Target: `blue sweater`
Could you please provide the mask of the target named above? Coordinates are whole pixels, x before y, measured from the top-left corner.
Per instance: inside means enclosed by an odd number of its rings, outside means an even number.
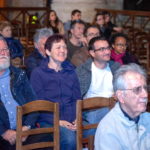
[[[76,118],[76,100],[81,99],[81,95],[80,91],[79,82],[73,66],[68,62],[66,61],[62,63],[62,67],[63,69],[61,71],[57,72],[55,70],[48,68],[48,60],[46,59],[42,61],[41,65],[34,70],[33,71],[31,75],[31,83],[34,89],[37,94],[39,100],[40,99],[48,100],[50,101],[59,103],[60,119],[61,120],[65,120],[69,122],[73,122]],[[52,116],[49,114],[42,114],[41,113],[39,122],[46,122],[51,124],[52,122]]]

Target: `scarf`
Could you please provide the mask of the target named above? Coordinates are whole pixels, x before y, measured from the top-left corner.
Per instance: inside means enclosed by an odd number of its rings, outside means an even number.
[[[125,54],[125,52],[124,52],[120,54],[116,53],[115,50],[112,50],[111,53],[111,58],[115,61],[121,64],[122,66],[123,64],[122,58]]]

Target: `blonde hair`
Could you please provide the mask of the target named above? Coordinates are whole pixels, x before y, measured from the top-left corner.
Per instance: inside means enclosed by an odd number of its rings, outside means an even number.
[[[4,31],[2,30],[6,27],[11,27],[12,29],[12,26],[10,22],[6,21],[0,21],[0,31]]]

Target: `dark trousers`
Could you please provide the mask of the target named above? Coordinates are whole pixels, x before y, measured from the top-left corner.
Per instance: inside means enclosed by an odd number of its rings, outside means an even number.
[[[23,143],[24,145],[33,143],[38,142],[51,141],[51,136],[48,134],[41,134],[39,135],[35,135],[29,136],[25,142]],[[2,138],[0,138],[0,150],[16,150],[16,145],[12,145],[7,141]],[[50,148],[42,148],[40,149],[35,149],[38,150],[53,150]]]

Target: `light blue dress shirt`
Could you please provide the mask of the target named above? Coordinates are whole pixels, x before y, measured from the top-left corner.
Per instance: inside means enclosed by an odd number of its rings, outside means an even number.
[[[8,68],[0,77],[0,98],[4,105],[8,113],[9,120],[10,124],[10,128],[12,129],[16,129],[16,108],[19,104],[15,101],[12,95],[10,87],[10,71]]]

